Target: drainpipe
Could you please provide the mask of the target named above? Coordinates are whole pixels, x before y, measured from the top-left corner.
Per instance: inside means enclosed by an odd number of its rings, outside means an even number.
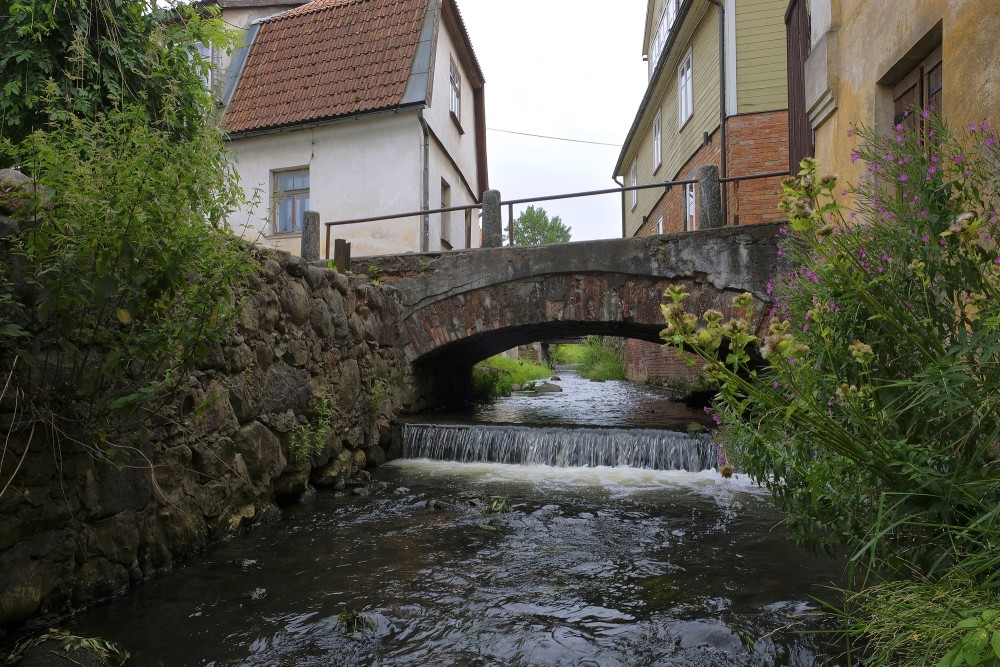
[[[726,82],[725,25],[725,13],[723,0],[707,0],[718,8],[719,22],[719,61],[720,83],[720,131],[721,151],[720,178],[725,179],[728,173],[726,120],[727,122],[726,101]],[[728,185],[723,181],[720,194],[723,224],[728,225],[728,217],[727,194]]]
[[[422,181],[422,210],[427,211],[429,207],[430,194],[429,189],[429,128],[423,114],[423,108],[419,108],[417,116],[422,129],[423,140],[422,153],[423,170]],[[429,213],[424,213],[422,217],[421,242],[421,252],[429,252]]]

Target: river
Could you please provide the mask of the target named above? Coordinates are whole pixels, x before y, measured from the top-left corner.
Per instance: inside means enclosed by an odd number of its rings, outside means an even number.
[[[130,595],[72,619],[72,630],[117,641],[132,653],[131,666],[549,666],[609,667],[838,664],[825,656],[811,598],[826,596],[840,569],[836,563],[811,556],[790,543],[766,492],[740,475],[726,480],[712,470],[715,452],[706,435],[683,433],[704,416],[669,401],[663,392],[621,382],[592,383],[562,372],[563,393],[513,397],[464,415],[437,416],[434,423],[406,427],[409,457],[376,470],[367,494],[321,494],[310,504],[287,508],[281,520],[214,548],[173,573],[148,582]]]

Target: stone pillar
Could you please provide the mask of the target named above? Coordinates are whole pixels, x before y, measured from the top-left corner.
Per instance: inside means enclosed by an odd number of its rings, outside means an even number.
[[[320,255],[320,216],[318,212],[312,211],[305,211],[304,216],[301,243],[300,255],[302,259],[310,262],[318,260]]]
[[[500,247],[502,244],[502,216],[500,203],[501,199],[499,190],[488,190],[483,193],[482,201],[483,223],[483,238],[482,243],[483,247]]]
[[[716,165],[706,165],[699,168],[698,176],[699,184],[699,229],[712,229],[724,227],[725,222],[722,216],[721,191],[719,169]]]

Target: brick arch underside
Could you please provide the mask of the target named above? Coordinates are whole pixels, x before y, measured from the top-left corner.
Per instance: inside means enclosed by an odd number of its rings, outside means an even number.
[[[699,314],[713,307],[728,317],[732,309],[732,298],[743,290],[719,289],[710,283],[696,278],[667,278],[611,274],[561,274],[502,283],[451,296],[418,309],[407,315],[403,323],[407,338],[404,348],[408,359],[416,366],[470,367],[478,361],[515,346],[541,340],[588,335],[609,335],[658,342],[664,323],[660,307],[663,292],[669,285],[681,283],[691,295],[687,303],[688,311]],[[758,301],[755,308],[758,330],[762,327],[764,304]]]

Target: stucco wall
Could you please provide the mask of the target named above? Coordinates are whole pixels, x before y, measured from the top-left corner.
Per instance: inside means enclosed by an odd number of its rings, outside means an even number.
[[[938,22],[942,22],[943,110],[945,118],[957,128],[985,118],[995,123],[1000,117],[1000,6],[996,0],[909,0],[905,3],[884,2],[880,0],[813,0],[811,4],[814,23],[813,52],[807,65],[807,80],[812,72],[813,85],[830,92],[836,103],[836,111],[814,123],[816,131],[816,155],[824,170],[857,183],[864,165],[852,165],[849,156],[855,144],[847,132],[853,125],[864,124],[887,130],[892,119],[890,84],[882,79]]]
[[[261,205],[253,210],[240,210],[229,217],[230,224],[245,236],[267,245],[298,254],[301,241],[300,234],[274,235],[270,213],[273,195],[272,171],[306,167],[310,170],[310,209],[319,212],[321,223],[354,218],[419,210],[421,206],[422,134],[415,111],[343,121],[319,127],[240,139],[229,144],[237,159],[242,184],[249,198],[258,187],[262,196]],[[420,221],[417,217],[370,223],[361,223],[334,228],[334,237],[350,239],[354,256],[414,251],[420,250]]]

